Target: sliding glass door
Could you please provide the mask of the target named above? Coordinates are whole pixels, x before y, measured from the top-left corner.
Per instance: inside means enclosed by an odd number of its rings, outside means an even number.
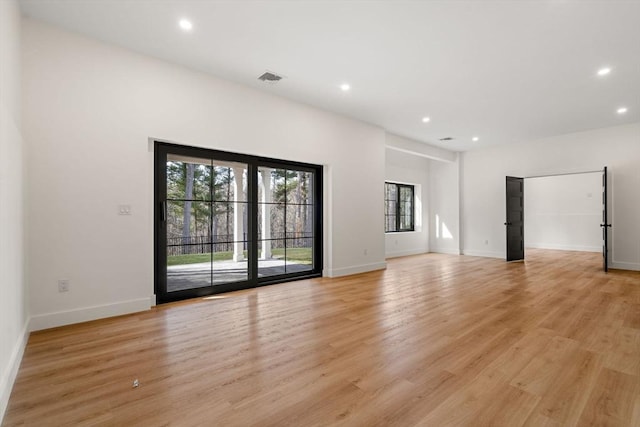
[[[308,271],[312,271],[314,266],[313,260],[315,239],[314,226],[314,216],[315,204],[313,195],[314,173],[295,169],[276,169],[259,167],[260,181],[258,196],[259,231],[258,232],[259,250],[258,273],[260,277]]]
[[[157,142],[155,148],[155,197],[156,201],[155,230],[155,284],[158,303],[258,286],[275,282],[317,276],[321,274],[321,167],[316,165],[289,162]]]

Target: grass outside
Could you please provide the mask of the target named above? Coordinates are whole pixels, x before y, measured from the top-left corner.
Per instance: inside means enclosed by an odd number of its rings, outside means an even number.
[[[210,262],[211,258],[211,253],[204,253],[202,254],[191,254],[168,256],[167,259],[167,265],[170,266]],[[287,261],[294,261],[300,264],[312,264],[312,248],[287,248]],[[228,251],[226,252],[217,252],[213,253],[213,261],[229,261],[233,259],[233,251]],[[285,248],[280,248],[278,249],[272,249],[272,258],[277,259],[284,259],[285,253]],[[245,258],[247,255],[247,251],[244,251]]]

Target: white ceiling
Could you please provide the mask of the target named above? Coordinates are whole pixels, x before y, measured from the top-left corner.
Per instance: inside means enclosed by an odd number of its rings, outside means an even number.
[[[441,147],[462,151],[488,145],[521,142],[555,135],[640,121],[640,1],[553,1],[260,1],[150,0],[21,0],[22,13],[90,36],[282,96],[371,123],[398,134]],[[256,80],[266,69],[287,76],[275,86]],[[187,34],[178,28],[178,19],[185,17],[192,21],[195,29]],[[608,64],[613,70],[606,78],[596,76],[597,69]],[[338,86],[347,81],[353,89],[344,94]],[[630,111],[618,116],[616,109],[624,104]],[[444,143],[438,139],[450,136],[456,140]],[[432,118],[428,125],[421,122],[423,115]],[[470,140],[475,134],[481,138],[477,143]]]

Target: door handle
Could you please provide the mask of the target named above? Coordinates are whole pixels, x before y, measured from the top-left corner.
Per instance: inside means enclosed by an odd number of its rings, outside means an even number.
[[[513,224],[510,222],[505,222],[504,225],[509,226]]]
[[[168,202],[164,201],[162,203],[161,201],[160,212],[160,218],[162,222],[165,222],[167,218],[167,203]]]
[[[604,226],[608,227],[612,227],[612,224],[600,224],[600,227],[606,227]]]

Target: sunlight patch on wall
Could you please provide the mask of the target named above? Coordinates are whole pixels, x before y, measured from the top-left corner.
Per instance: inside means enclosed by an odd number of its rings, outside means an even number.
[[[435,215],[436,225],[436,239],[453,239],[453,236],[444,222],[440,220],[440,218],[438,214]]]

